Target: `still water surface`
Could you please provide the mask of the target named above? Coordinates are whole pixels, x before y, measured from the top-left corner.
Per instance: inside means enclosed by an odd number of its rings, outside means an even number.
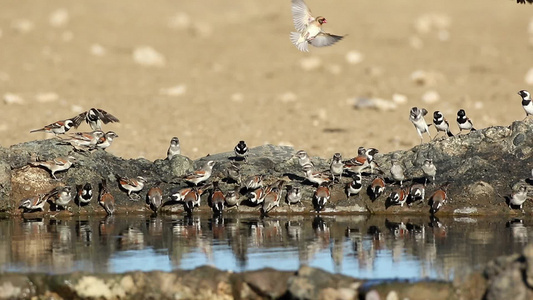
[[[125,216],[105,217],[78,217],[66,219],[29,219],[17,218],[0,220],[0,272],[43,272],[55,274],[76,271],[101,272],[115,272],[190,269],[203,265],[211,265],[224,270],[243,271],[270,267],[282,270],[294,270],[304,264],[360,278],[375,279],[394,278],[417,279],[423,278],[446,279],[478,269],[486,262],[499,256],[520,252],[527,243],[533,228],[533,219],[465,218],[441,218],[394,216],[383,217],[375,216],[286,216],[261,219],[256,217],[237,217],[215,218],[204,216],[129,217]]]

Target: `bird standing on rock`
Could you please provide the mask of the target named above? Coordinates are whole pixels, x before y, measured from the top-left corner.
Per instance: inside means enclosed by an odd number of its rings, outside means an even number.
[[[531,98],[531,96],[529,92],[525,90],[521,90],[517,93],[521,96],[522,100],[522,104],[523,108],[526,113],[526,117],[525,119],[529,117],[527,116],[533,115],[533,102]]]
[[[511,205],[520,206],[521,211],[522,210],[523,204],[527,199],[528,198],[527,193],[527,187],[523,184],[518,190],[518,191],[512,193],[509,202],[509,208],[512,209]]]
[[[424,108],[412,107],[410,111],[409,119],[413,124],[419,135],[421,140],[421,144],[423,142],[423,138],[422,134],[427,133],[431,141],[433,139],[432,138],[429,132],[429,127],[424,118],[424,116],[429,112]]]
[[[173,137],[170,142],[170,145],[167,151],[167,160],[171,160],[174,156],[182,154],[181,153],[180,142],[178,137]]]
[[[56,172],[67,170],[78,160],[76,158],[72,156],[67,156],[69,157],[56,157],[55,159],[48,161],[41,161],[31,162],[29,163],[33,166],[41,166],[49,170],[50,170],[51,174],[52,177],[57,180],[58,179],[55,175]]]
[[[450,130],[449,123],[444,116],[441,111],[435,111],[433,115],[433,125],[434,123],[436,130],[437,128],[437,134],[442,131],[446,133],[448,137],[452,137],[454,136],[451,132]]]
[[[342,155],[339,153],[335,153],[333,156],[332,161],[330,165],[330,169],[333,179],[334,182],[340,182],[341,179],[342,181],[342,174],[344,170],[344,164],[342,160]],[[335,176],[339,176],[338,177],[337,181],[335,180]]]
[[[458,125],[461,134],[462,130],[468,130],[471,132],[476,130],[473,126],[473,124],[471,120],[466,116],[466,113],[464,109],[460,109],[457,114],[457,121]]]
[[[425,159],[423,166],[422,164],[422,169],[425,176],[425,183],[427,183],[428,176],[432,178],[432,182],[434,183],[437,169],[436,168],[434,164],[432,159],[426,158],[428,159]]]
[[[245,142],[246,141],[241,140],[235,147],[234,149],[234,153],[236,157],[242,159],[243,159],[246,163],[249,152],[249,150]]]

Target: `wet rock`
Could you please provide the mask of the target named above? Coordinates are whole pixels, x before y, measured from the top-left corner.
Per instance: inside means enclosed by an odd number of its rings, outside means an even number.
[[[357,296],[357,290],[361,284],[361,282],[347,276],[336,274],[331,274],[325,271],[307,266],[302,266],[288,281],[288,291],[293,299],[327,299],[334,295],[340,295],[353,296],[347,299],[355,299]],[[347,298],[339,298],[343,300]],[[322,297],[317,297],[318,295]]]
[[[242,279],[254,293],[257,296],[269,299],[276,299],[281,297],[287,293],[287,279],[292,276],[292,272],[284,272],[268,268],[255,271],[246,272],[241,274]],[[252,298],[248,295],[243,295],[243,298]]]

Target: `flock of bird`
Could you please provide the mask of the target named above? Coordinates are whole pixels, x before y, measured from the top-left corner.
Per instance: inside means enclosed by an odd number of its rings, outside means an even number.
[[[205,192],[209,192],[208,203],[215,214],[220,215],[225,208],[237,206],[241,203],[259,207],[264,216],[280,205],[283,194],[286,189],[285,201],[289,205],[302,204],[302,186],[292,183],[287,185],[291,180],[286,176],[273,182],[261,174],[242,178],[240,171],[241,163],[248,163],[249,150],[244,140],[240,141],[234,148],[235,156],[229,167],[225,168],[222,176],[212,176],[215,161],[209,160],[200,168],[180,178],[181,182],[186,182],[189,186],[172,192],[169,199],[165,197],[159,183],[154,184],[147,192],[147,203],[156,212],[164,205],[182,203],[186,211],[190,213],[201,204],[201,197]],[[372,201],[378,199],[384,192],[387,186],[386,179],[393,181],[392,190],[385,201],[385,205],[411,205],[415,203],[426,203],[426,186],[429,180],[434,183],[438,171],[431,158],[426,158],[421,168],[424,175],[423,181],[419,182],[414,181],[409,187],[404,186],[404,181],[409,180],[404,173],[404,168],[396,155],[391,158],[390,178],[382,177],[384,173],[374,159],[378,149],[359,147],[357,156],[344,161],[340,153],[334,153],[328,171],[318,171],[307,152],[303,150],[297,151],[290,159],[297,158],[307,182],[316,186],[312,200],[313,206],[317,213],[323,211],[331,195],[333,186],[337,183],[343,183],[343,176],[350,175],[349,180],[345,184],[345,192],[348,198],[354,195],[359,195],[363,188],[362,176],[370,174],[373,178],[366,190]],[[104,133],[101,126],[111,122],[120,122],[117,118],[101,109],[93,108],[72,118],[56,122],[31,132],[42,131],[55,134],[60,144],[70,144],[74,151],[104,151],[118,135],[111,131]],[[46,202],[65,208],[75,198],[80,205],[87,205],[93,199],[93,189],[90,183],[77,185],[75,192],[70,186],[60,186],[45,194],[22,200],[19,207],[27,211],[43,210]],[[77,161],[73,155],[46,161],[32,160],[28,166],[45,168],[49,170],[52,177],[57,180],[56,173],[69,169]],[[118,177],[118,186],[127,193],[129,199],[137,202],[140,198],[139,193],[149,181],[140,175],[134,178]],[[428,113],[426,109],[414,107],[410,111],[409,117],[422,141],[425,132],[432,139],[424,116]],[[449,199],[447,191],[449,183],[445,183],[427,198],[431,214],[436,213]],[[99,192],[98,201],[108,214],[115,213],[115,200],[108,187],[105,179],[99,183]],[[453,136],[448,122],[440,111],[434,111],[433,124],[437,130],[437,135],[442,131],[449,137]],[[524,185],[510,195],[509,207],[518,206],[522,209],[523,204],[528,198],[528,188]],[[457,114],[457,123],[460,131],[465,130],[475,131],[472,123],[462,108]],[[167,161],[181,154],[180,142],[177,137],[172,137],[167,153]],[[526,118],[533,114],[533,103],[529,92],[521,90],[522,105],[526,113]],[[77,128],[85,120],[94,131],[67,133],[71,128]],[[234,188],[224,192],[219,185],[220,180],[235,183]]]

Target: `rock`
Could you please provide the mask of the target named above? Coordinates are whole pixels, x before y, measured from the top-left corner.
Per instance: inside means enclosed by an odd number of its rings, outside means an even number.
[[[276,299],[282,297],[287,291],[287,281],[290,276],[292,276],[292,272],[285,272],[267,268],[261,270],[246,272],[241,274],[242,280],[260,297],[271,299]]]
[[[307,266],[302,266],[296,273],[296,274],[288,279],[288,291],[293,299],[328,299],[332,296],[343,295],[350,296],[352,297],[347,299],[357,299],[357,290],[362,282],[346,276],[337,274],[331,274],[325,271]],[[339,298],[343,300],[347,298]]]
[[[143,66],[152,67],[162,67],[166,64],[166,60],[164,56],[151,47],[149,46],[141,46],[134,49],[133,54],[133,58],[136,63]]]
[[[363,56],[359,51],[353,50],[351,51],[350,51],[346,54],[345,58],[348,64],[354,65],[358,64],[363,61]]]
[[[173,87],[160,89],[159,94],[161,95],[174,97],[181,96],[185,94],[187,90],[187,86],[183,84],[181,84]]]
[[[531,243],[524,248],[523,253],[524,256],[526,261],[526,267],[525,271],[526,275],[526,281],[529,288],[533,288],[533,244]]]

